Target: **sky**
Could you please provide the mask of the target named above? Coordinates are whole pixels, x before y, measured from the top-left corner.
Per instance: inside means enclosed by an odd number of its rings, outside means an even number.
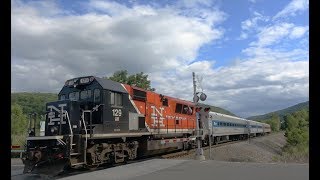
[[[45,1],[11,0],[11,92],[45,92],[58,93],[66,80],[77,77],[91,75],[100,77],[111,76],[115,71],[126,70],[131,74],[142,72],[147,74],[153,88],[159,93],[191,101],[193,96],[192,71],[196,73],[197,91],[207,93],[207,99],[203,103],[224,108],[241,117],[246,117],[263,114],[281,109],[309,100],[309,1],[303,0],[181,0],[176,1],[166,0],[162,1],[152,0],[131,0],[123,1],[83,0],[76,1],[68,0]]]

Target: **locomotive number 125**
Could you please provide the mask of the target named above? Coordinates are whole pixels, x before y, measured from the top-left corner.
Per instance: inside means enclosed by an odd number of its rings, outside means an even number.
[[[122,113],[121,109],[112,109],[113,115],[114,116],[118,117],[122,115]]]

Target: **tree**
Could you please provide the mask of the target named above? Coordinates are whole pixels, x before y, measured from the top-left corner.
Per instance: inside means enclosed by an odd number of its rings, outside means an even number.
[[[274,114],[272,114],[272,117],[270,119],[266,120],[266,123],[270,125],[271,126],[271,130],[275,132],[278,132],[280,128],[280,119],[278,115]]]
[[[41,127],[39,123],[42,115],[43,117],[46,111],[46,103],[49,102],[56,101],[58,98],[57,94],[47,93],[12,93],[11,96],[11,104],[16,104],[20,106],[22,110],[23,114],[27,115],[31,113],[37,113],[36,126],[37,131]]]
[[[285,135],[287,138],[287,148],[298,147],[305,149],[308,147],[309,143],[309,114],[308,110],[305,109],[292,113],[285,116],[286,130]]]
[[[28,121],[26,116],[23,113],[21,106],[17,104],[13,104],[12,106],[11,104],[11,134],[18,135],[19,135],[23,134],[27,132],[27,125]]]
[[[155,91],[155,89],[153,88],[151,88],[151,82],[152,81],[148,80],[148,75],[147,75],[142,72],[131,75],[128,76],[128,74],[127,70],[119,70],[121,71],[117,71],[110,77],[103,77],[107,79],[108,79],[121,83],[127,84],[133,86],[134,86],[147,90],[151,91]]]
[[[128,76],[127,78],[128,73],[127,70],[119,70],[121,71],[117,71],[113,74],[114,75],[108,78],[109,77],[104,77],[107,79],[109,79],[120,83],[124,83],[127,84],[128,80]]]

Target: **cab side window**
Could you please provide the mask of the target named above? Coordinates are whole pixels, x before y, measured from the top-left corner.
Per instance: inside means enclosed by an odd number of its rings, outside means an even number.
[[[114,92],[110,92],[110,105],[118,106],[122,106],[123,102],[122,104],[122,94],[120,93]]]
[[[94,92],[94,103],[99,103],[101,101],[100,90],[99,89],[95,89]]]

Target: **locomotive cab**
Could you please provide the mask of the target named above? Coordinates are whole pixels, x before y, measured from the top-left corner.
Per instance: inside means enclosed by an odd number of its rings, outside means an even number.
[[[65,85],[62,89],[59,94],[59,103],[66,101],[72,101],[76,108],[73,108],[75,114],[78,112],[80,112],[79,118],[73,120],[81,122],[82,118],[87,127],[90,134],[100,134],[114,132],[114,133],[121,132],[128,132],[129,129],[128,124],[129,124],[128,119],[129,111],[128,105],[129,103],[128,94],[126,90],[120,84],[113,81],[90,76],[88,77],[77,78],[66,81]],[[73,128],[78,128],[83,129],[83,125],[80,123],[79,126],[72,124]]]
[[[122,85],[113,81],[90,76],[86,77],[75,78],[67,81],[61,90],[58,95],[58,101],[46,103],[46,107],[45,136],[28,136],[25,157],[22,159],[25,165],[24,173],[49,173],[47,172],[42,172],[41,167],[45,167],[44,169],[48,170],[49,164],[53,164],[56,169],[58,160],[60,163],[59,170],[53,170],[58,173],[63,170],[65,166],[86,164],[87,148],[88,138],[93,138],[93,135],[105,134],[110,132],[115,133],[128,132],[128,118],[129,112],[127,107],[129,99],[123,97],[128,97],[128,94]]]

